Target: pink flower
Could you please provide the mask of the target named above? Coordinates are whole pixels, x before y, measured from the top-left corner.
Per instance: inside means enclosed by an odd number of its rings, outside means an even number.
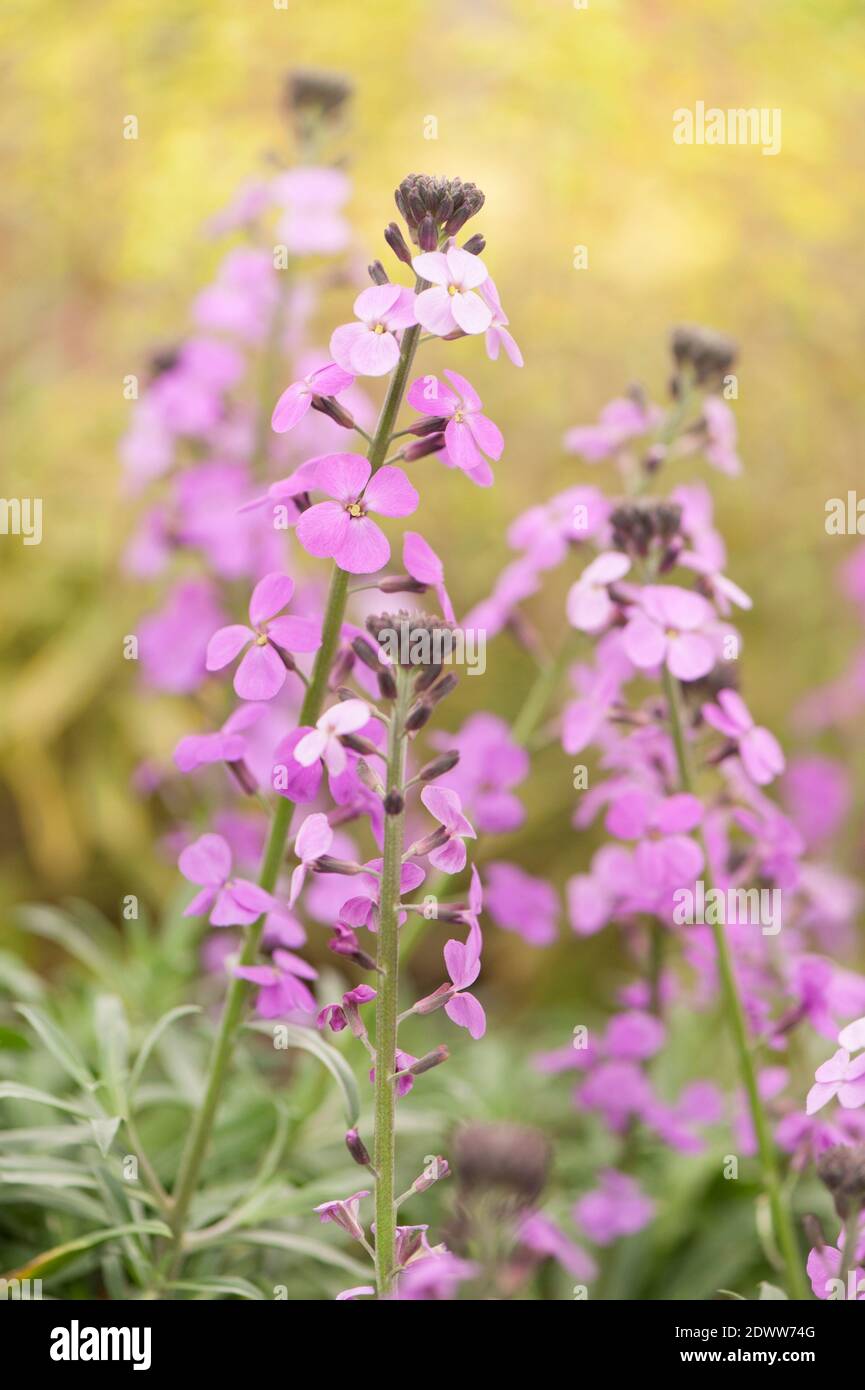
[[[364,867],[375,872],[358,876],[354,881],[355,889],[353,895],[342,904],[339,910],[340,921],[337,925],[347,924],[352,927],[365,927],[372,931],[377,930],[380,895],[380,877],[383,861],[380,857],[369,862]],[[402,864],[400,871],[400,897],[418,887],[426,879],[425,871],[418,865],[410,861]],[[407,913],[400,912],[399,917],[400,926],[406,919]]]
[[[564,445],[568,451],[579,454],[590,462],[596,462],[608,457],[631,439],[644,434],[659,422],[662,414],[658,407],[645,406],[632,398],[620,398],[612,401],[602,409],[598,425],[574,427],[565,434]]]
[[[843,1108],[854,1109],[865,1104],[865,1051],[853,1060],[845,1048],[841,1047],[832,1057],[818,1068],[815,1074],[815,1083],[807,1094],[806,1113],[810,1115],[815,1113],[836,1096]]]
[[[449,940],[444,947],[444,959],[447,970],[455,990],[445,1006],[445,1012],[454,1023],[467,1029],[473,1039],[477,1040],[484,1035],[486,1028],[485,1014],[482,1005],[468,990],[480,974],[480,931],[471,932],[466,944],[453,939]]]
[[[272,429],[279,434],[289,431],[305,416],[315,397],[337,397],[354,383],[354,376],[348,371],[334,363],[330,363],[312,372],[299,381],[292,383],[280,396],[273,411],[271,422]]]
[[[295,590],[291,577],[275,572],[265,576],[254,588],[249,606],[250,627],[238,624],[221,627],[208,642],[206,664],[209,671],[220,670],[232,661],[246,647],[246,652],[235,674],[234,689],[240,698],[257,701],[271,699],[281,690],[286,678],[288,668],[278,652],[309,652],[318,649],[321,641],[319,624],[311,619],[277,615],[288,605]]]
[[[370,1195],[370,1190],[361,1190],[348,1198],[322,1203],[312,1209],[319,1214],[322,1225],[331,1222],[337,1225],[355,1239],[362,1239],[364,1232],[358,1220],[359,1203],[361,1199]]]
[[[205,664],[209,633],[225,616],[215,588],[209,580],[190,580],[181,581],[170,593],[161,611],[142,619],[138,627],[139,651],[144,678],[148,685],[175,694],[185,694],[198,688],[207,672]]]
[[[411,385],[406,398],[409,404],[429,416],[446,418],[448,422],[444,430],[446,458],[451,465],[464,471],[477,485],[490,486],[493,480],[492,471],[485,455],[494,460],[500,459],[504,446],[503,436],[497,426],[482,413],[482,401],[466,378],[446,369],[444,374],[452,383],[454,390],[449,389],[434,376],[419,378]]]
[[[248,966],[235,966],[233,973],[237,976],[260,986],[255,1005],[256,1011],[261,1018],[275,1018],[284,1016],[296,1010],[314,1014],[316,1007],[315,999],[302,979],[317,979],[317,971],[300,957],[285,949],[276,949],[273,953],[273,963]]]
[[[507,327],[509,321],[502,308],[497,289],[489,274],[480,288],[480,293],[492,313],[492,321],[486,332],[485,343],[488,356],[493,361],[497,360],[502,346],[510,361],[517,367],[523,367],[523,357],[518,346]]]
[[[623,644],[626,655],[640,669],[651,669],[664,662],[674,676],[683,681],[693,681],[707,674],[715,663],[715,652],[711,639],[699,630],[707,625],[712,615],[710,606],[700,595],[676,586],[651,585],[643,588],[623,633]]]
[[[815,1297],[825,1301],[836,1289],[836,1282],[840,1276],[842,1264],[842,1255],[839,1247],[827,1245],[812,1249],[808,1257],[806,1268]],[[865,1239],[861,1234],[854,1259],[854,1265],[848,1277],[850,1282],[843,1295],[846,1300],[849,1287],[856,1290],[855,1301],[865,1301]]]
[[[373,285],[360,293],[354,303],[354,311],[360,322],[340,326],[333,332],[330,342],[331,355],[340,367],[354,375],[381,376],[391,371],[399,359],[400,346],[396,334],[415,323],[415,297],[412,291],[394,284]]]
[[[719,397],[707,396],[703,403],[703,420],[705,425],[707,438],[703,448],[707,461],[720,471],[729,476],[738,476],[742,471],[742,464],[736,450],[737,428],[735,416],[727,403]]]
[[[235,710],[225,722],[220,730],[199,735],[187,735],[179,741],[174,751],[174,761],[180,771],[186,773],[196,770],[200,766],[222,761],[229,763],[243,761],[248,745],[243,735],[244,731],[259,721],[269,708],[265,703],[248,703]]]
[[[578,1201],[573,1209],[574,1220],[597,1245],[608,1245],[623,1236],[634,1234],[650,1222],[654,1213],[654,1203],[643,1194],[634,1179],[615,1170],[604,1170],[601,1174],[601,1186]]]
[[[287,209],[277,226],[277,238],[293,255],[334,254],[344,249],[350,241],[350,227],[340,212],[350,193],[350,182],[343,172],[335,168],[302,166],[278,175],[272,184],[273,197]]]
[[[296,866],[292,874],[289,901],[289,906],[293,907],[301,891],[307,872],[316,859],[328,852],[333,841],[333,832],[324,813],[314,813],[304,819],[295,837],[294,848],[295,854],[301,862]]]
[[[279,904],[273,896],[257,885],[245,879],[231,877],[232,856],[229,845],[221,835],[206,833],[184,849],[179,857],[178,866],[185,878],[202,888],[182,914],[188,917],[208,914],[212,926],[250,925],[264,913],[279,910]]]
[[[763,727],[756,725],[745,703],[737,692],[731,689],[722,689],[717,696],[717,704],[704,704],[702,708],[703,717],[710,725],[735,742],[745,770],[756,784],[764,785],[772,781],[786,767],[782,749],[773,734]]]
[[[343,994],[342,1004],[329,1004],[320,1011],[316,1021],[319,1028],[330,1027],[333,1032],[339,1032],[351,1026],[353,1020],[358,1019],[357,1010],[359,1005],[369,1002],[376,998],[376,991],[369,986],[362,984]],[[358,1023],[358,1027],[362,1030],[364,1025]]]
[[[504,929],[514,931],[532,945],[543,946],[551,944],[556,939],[560,909],[559,899],[554,887],[544,879],[531,876],[515,865],[501,860],[486,866],[484,877],[487,909],[497,924]]]
[[[533,1212],[522,1219],[517,1230],[517,1237],[522,1246],[536,1255],[554,1258],[572,1277],[583,1282],[589,1282],[597,1276],[597,1268],[590,1256],[572,1241],[545,1214]]]
[[[455,623],[456,619],[452,604],[444,583],[444,567],[438,555],[419,533],[407,531],[403,539],[403,564],[407,572],[413,579],[434,589],[442,609],[442,615],[447,623]]]
[[[423,253],[413,258],[412,265],[418,275],[433,286],[421,292],[415,299],[415,319],[429,332],[442,337],[459,333],[474,334],[486,332],[492,322],[492,311],[475,291],[488,279],[488,271],[480,258],[451,244],[445,253],[438,251]]]
[[[315,465],[313,485],[336,500],[317,503],[302,513],[296,527],[297,537],[308,553],[320,558],[333,558],[342,569],[353,574],[372,573],[386,564],[390,556],[390,546],[381,529],[366,515],[370,511],[393,517],[407,516],[416,510],[419,500],[418,493],[400,468],[383,466],[371,477],[371,467],[368,460],[358,454],[335,454],[322,457]]]
[[[673,889],[692,882],[703,867],[704,856],[700,847],[687,833],[701,823],[703,816],[703,805],[697,797],[684,793],[662,797],[641,787],[629,786],[612,800],[605,822],[607,830],[618,838],[640,841],[635,850],[635,865],[638,878],[645,884],[658,890]]]
[[[842,1029],[838,1036],[838,1041],[841,1047],[852,1053],[861,1049],[865,1049],[865,1016],[856,1020]]]
[[[589,564],[568,593],[566,608],[568,619],[572,626],[581,631],[597,633],[607,626],[617,611],[616,607],[608,592],[608,586],[619,580],[630,570],[631,562],[623,553],[611,551],[600,554]]]
[[[340,741],[342,735],[356,732],[369,722],[371,716],[369,708],[362,700],[352,699],[332,706],[319,718],[314,729],[305,734],[294,749],[294,760],[304,767],[309,767],[319,760],[323,760],[330,774],[337,776],[345,770],[347,758],[345,749]]]
[[[421,793],[421,801],[433,817],[438,820],[446,833],[444,843],[438,844],[428,852],[430,863],[448,874],[460,873],[465,866],[467,856],[464,838],[476,838],[476,833],[468,820],[462,813],[460,796],[454,791],[442,786],[425,786]]]
[[[501,833],[517,829],[525,819],[525,808],[511,789],[528,777],[530,763],[527,751],[512,740],[509,725],[498,716],[485,712],[478,712],[470,717],[457,734],[433,733],[430,741],[443,751],[454,749],[459,753],[459,762],[448,774],[449,785],[456,791],[480,832]]]

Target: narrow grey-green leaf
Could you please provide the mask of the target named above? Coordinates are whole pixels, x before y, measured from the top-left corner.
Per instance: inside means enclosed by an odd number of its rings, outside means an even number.
[[[168,1027],[182,1017],[202,1012],[200,1006],[192,1005],[183,1005],[172,1009],[164,1014],[154,1025],[145,1038],[132,1069],[127,1087],[130,1099],[134,1094],[154,1048]]]
[[[116,995],[102,995],[97,998],[95,1006],[95,1018],[100,1057],[100,1076],[106,1088],[112,1113],[125,1118],[127,1112],[126,1088],[129,1038],[129,1029],[122,1001]]]
[[[43,1011],[31,1005],[17,1004],[16,1011],[28,1021],[45,1046],[67,1073],[83,1090],[91,1092],[95,1089],[97,1083],[74,1043]]]
[[[360,1104],[358,1088],[352,1071],[344,1057],[312,1030],[289,1024],[254,1021],[246,1025],[252,1030],[275,1037],[284,1038],[288,1047],[306,1051],[319,1060],[331,1074],[339,1087],[343,1100],[348,1128],[355,1127],[359,1116]]]

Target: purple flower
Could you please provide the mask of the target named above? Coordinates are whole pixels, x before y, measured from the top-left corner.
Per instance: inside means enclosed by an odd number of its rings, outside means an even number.
[[[365,1029],[360,1025],[357,1010],[359,1005],[369,1002],[376,998],[376,991],[367,985],[361,984],[343,995],[341,1004],[329,1004],[320,1011],[316,1021],[319,1028],[330,1027],[333,1032],[339,1032],[357,1022],[361,1032],[365,1033]]]
[[[704,865],[703,849],[685,832],[695,829],[703,820],[703,805],[697,797],[684,793],[663,797],[638,786],[629,786],[613,797],[605,822],[607,830],[618,838],[639,841],[635,851],[635,866],[637,874],[656,889],[674,889],[693,882]]]
[[[331,336],[330,351],[338,365],[352,375],[382,376],[391,371],[399,359],[400,347],[396,334],[415,323],[415,297],[412,291],[393,284],[371,286],[360,293],[354,304],[354,312],[360,321],[338,327]]]
[[[231,878],[232,855],[227,841],[221,835],[206,833],[184,849],[179,857],[178,865],[185,878],[202,888],[184,911],[184,916],[197,916],[207,914],[213,926],[249,925],[257,920],[262,914],[279,910],[279,904],[274,897],[259,886],[243,878]]]
[[[337,776],[344,771],[347,763],[347,753],[340,740],[340,736],[356,732],[365,726],[371,719],[370,709],[363,700],[351,699],[332,706],[318,719],[315,728],[306,733],[293,749],[295,761],[303,767],[309,767],[322,759],[330,774]]]
[[[471,932],[466,944],[453,939],[449,940],[444,947],[444,960],[449,975],[456,992],[452,994],[445,1006],[445,1012],[454,1023],[468,1030],[473,1039],[477,1040],[485,1034],[486,1020],[483,1008],[477,999],[467,991],[480,974],[480,929]]]
[[[289,906],[293,907],[300,893],[310,865],[317,859],[328,852],[333,842],[333,832],[325,814],[315,813],[304,819],[296,835],[294,843],[294,851],[300,862],[293,870],[289,898]]]
[[[492,324],[492,311],[475,291],[488,279],[488,271],[480,258],[451,244],[445,252],[438,251],[423,253],[413,258],[412,265],[417,274],[433,286],[417,295],[414,304],[416,320],[429,332],[442,337],[462,333],[471,334],[484,333]]]
[[[517,1236],[521,1245],[536,1255],[553,1258],[574,1278],[585,1283],[597,1278],[597,1266],[590,1256],[566,1236],[552,1220],[540,1212],[532,1212],[522,1219],[517,1229]]]
[[[197,735],[187,735],[180,740],[174,750],[174,762],[181,772],[188,773],[204,765],[222,761],[229,763],[242,761],[246,755],[247,743],[242,733],[262,718],[268,709],[267,704],[252,702],[239,707],[233,712],[218,731]]]
[[[403,564],[408,574],[418,582],[433,588],[440,604],[445,621],[452,624],[456,622],[455,613],[444,583],[444,567],[438,555],[418,532],[406,531],[403,540]]]
[[[702,448],[707,461],[720,471],[728,476],[738,476],[742,471],[742,464],[736,449],[737,437],[737,428],[735,416],[727,403],[718,396],[706,396],[703,403],[703,421],[706,432],[706,440]]]
[[[454,791],[443,786],[425,786],[421,793],[421,801],[433,817],[439,821],[446,835],[444,842],[427,851],[430,863],[448,874],[460,873],[465,866],[467,857],[464,838],[476,838],[476,833],[471,824],[462,813],[460,796]]]
[[[723,689],[717,694],[717,704],[704,704],[702,708],[703,717],[711,726],[735,742],[744,768],[753,781],[759,785],[766,785],[784,770],[785,762],[783,752],[775,737],[765,728],[756,725],[745,703],[737,692],[731,689]]]
[[[371,464],[363,456],[354,454],[333,454],[316,460],[313,486],[335,499],[315,504],[300,514],[296,528],[297,537],[308,553],[320,558],[333,558],[342,569],[353,574],[372,573],[386,564],[390,555],[390,546],[381,529],[368,516],[369,511],[392,517],[406,516],[415,511],[419,501],[418,493],[400,468],[383,466],[371,477]]]
[[[280,396],[273,411],[271,422],[272,429],[278,433],[284,433],[292,429],[306,414],[315,398],[324,396],[337,397],[354,383],[354,375],[334,363],[329,363],[309,373],[299,381],[292,383]]]
[[[310,965],[292,952],[278,948],[273,953],[272,963],[267,965],[235,966],[233,972],[237,976],[260,986],[255,1005],[256,1012],[263,1018],[278,1018],[297,1010],[307,1013],[314,1013],[316,1008],[315,999],[302,980],[317,978],[318,972]]]
[[[471,716],[457,734],[436,733],[431,736],[431,743],[444,750],[457,749],[461,758],[448,775],[450,784],[470,811],[478,829],[483,832],[502,833],[517,829],[525,820],[525,811],[521,802],[511,789],[526,778],[529,772],[530,761],[526,750],[513,741],[508,724],[496,715],[480,712]]]
[[[609,1168],[600,1174],[601,1184],[599,1188],[580,1199],[573,1208],[574,1220],[596,1244],[606,1246],[621,1237],[633,1234],[645,1227],[651,1220],[654,1213],[654,1203],[643,1194],[634,1178]]]
[[[371,1195],[369,1190],[361,1190],[346,1199],[329,1201],[312,1208],[319,1214],[322,1224],[334,1223],[355,1239],[362,1240],[364,1233],[358,1219],[360,1200]]]
[[[836,1096],[843,1108],[854,1109],[865,1104],[865,1052],[852,1059],[846,1048],[840,1047],[830,1059],[816,1069],[815,1082],[807,1095],[806,1110],[808,1115],[814,1114]]]
[[[485,336],[485,345],[489,358],[494,361],[498,359],[500,348],[504,348],[505,353],[513,364],[518,367],[523,367],[523,359],[520,349],[508,329],[509,321],[502,308],[497,289],[489,274],[480,288],[480,294],[491,311],[492,319]]]
[[[250,627],[238,624],[221,627],[211,638],[207,648],[207,670],[221,670],[246,648],[245,654],[235,674],[234,689],[240,698],[258,701],[271,699],[281,690],[287,675],[286,665],[279,652],[314,652],[321,644],[320,625],[313,619],[277,615],[290,603],[294,590],[294,581],[286,575],[275,572],[266,576],[255,586],[249,604]]]
[[[514,931],[530,944],[541,946],[550,945],[556,938],[560,911],[560,903],[554,887],[544,879],[531,876],[516,865],[502,861],[495,861],[486,866],[484,878],[487,909],[498,925],[506,930]]]
[[[606,552],[599,555],[587,567],[568,593],[566,608],[568,619],[572,626],[581,631],[597,633],[606,627],[617,612],[616,606],[610,597],[608,587],[623,577],[631,568],[630,560],[620,552]]]
[[[340,212],[350,193],[350,182],[345,173],[337,168],[302,166],[277,175],[271,186],[274,200],[287,209],[277,225],[277,238],[292,255],[312,255],[335,254],[349,245],[350,227]]]
[[[441,1248],[440,1253],[431,1253],[410,1262],[400,1273],[394,1298],[398,1301],[449,1301],[454,1299],[459,1284],[475,1277],[479,1272],[478,1265],[462,1259]]]
[[[656,1054],[663,1044],[665,1036],[665,1026],[654,1016],[643,1011],[634,1010],[617,1015],[609,1022],[604,1039],[604,1050],[609,1057],[636,1061],[644,1061]]]
[[[499,460],[504,448],[504,439],[498,427],[482,413],[482,402],[471,384],[456,372],[444,370],[454,389],[450,389],[434,376],[419,377],[409,388],[406,398],[409,404],[429,416],[447,418],[444,434],[446,459],[453,466],[467,473],[480,486],[490,486],[493,481],[493,475],[487,459]]]
[[[173,589],[161,611],[143,619],[138,628],[139,652],[144,678],[152,687],[174,694],[186,694],[198,688],[206,674],[206,655],[210,633],[225,618],[214,586],[207,580],[188,580],[180,583]]]
[[[715,662],[715,649],[709,638],[703,631],[712,616],[708,603],[700,595],[676,586],[649,585],[642,589],[623,633],[623,644],[626,655],[639,669],[652,669],[664,662],[674,676],[683,681],[693,681],[707,674]]]
[[[645,405],[632,398],[621,398],[612,401],[603,408],[597,425],[571,428],[565,435],[564,445],[567,450],[581,455],[589,462],[597,462],[607,458],[632,439],[642,435],[659,423],[663,415],[659,408]]]
[[[353,927],[365,927],[372,931],[377,930],[380,895],[380,875],[384,861],[378,858],[368,862],[366,868],[374,870],[375,874],[364,874],[355,879],[353,895],[340,906],[339,915],[342,922]],[[424,870],[416,863],[406,862],[400,868],[400,897],[418,887],[426,877]],[[407,914],[399,913],[400,925],[404,923]]]

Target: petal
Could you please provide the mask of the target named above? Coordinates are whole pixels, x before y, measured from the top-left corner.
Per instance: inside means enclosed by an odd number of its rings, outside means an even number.
[[[419,582],[433,585],[443,582],[443,564],[437,554],[419,533],[409,531],[404,534],[403,543],[403,565],[410,576]]]
[[[218,630],[210,639],[207,646],[206,667],[207,671],[217,671],[230,663],[250,640],[254,639],[256,635],[249,627],[241,625],[229,625]]]
[[[462,993],[453,997],[445,1007],[445,1012],[454,1023],[468,1030],[472,1038],[477,1040],[483,1036],[486,1030],[486,1020],[483,1008],[477,999],[471,994]]]
[[[463,840],[458,838],[452,838],[444,845],[430,852],[428,857],[431,864],[448,874],[461,873],[465,866],[467,858],[466,848]]]
[[[321,730],[313,729],[298,742],[293,751],[294,760],[303,767],[309,767],[322,757],[327,741],[327,736]]]
[[[842,1048],[851,1053],[865,1047],[865,1016],[846,1026],[838,1035],[838,1041]]]
[[[818,1082],[811,1087],[807,1095],[806,1104],[806,1114],[811,1115],[817,1112],[831,1100],[839,1089],[838,1083],[823,1084]]]
[[[687,632],[675,635],[669,638],[667,653],[667,663],[672,674],[680,680],[687,681],[697,680],[708,673],[715,664],[715,651],[709,639],[697,633]]]
[[[444,288],[435,287],[421,292],[415,299],[415,313],[417,322],[429,332],[439,336],[445,336],[454,331],[457,325],[452,312],[452,298]]]
[[[444,374],[449,380],[470,411],[479,412],[482,408],[482,401],[474,388],[466,378],[453,370],[445,369]]]
[[[271,428],[278,433],[286,432],[295,426],[304,416],[310,407],[312,398],[309,390],[303,382],[297,382],[289,386],[281,395],[274,408],[271,419]]]
[[[258,885],[248,880],[242,878],[233,880],[227,890],[231,897],[243,910],[261,915],[278,909],[279,905],[273,895]]]
[[[451,303],[451,311],[454,319],[459,327],[467,334],[475,334],[485,332],[491,321],[491,313],[488,307],[476,293],[470,291],[466,293],[457,293],[452,296]]]
[[[400,351],[397,341],[392,332],[378,332],[367,330],[352,343],[348,356],[352,369],[357,375],[377,377],[385,375],[391,371],[399,359]]]
[[[351,520],[345,506],[338,502],[329,501],[316,504],[304,511],[299,518],[295,529],[298,540],[308,553],[319,558],[332,558],[344,542]]]
[[[395,302],[388,310],[384,318],[385,325],[391,331],[399,331],[412,326],[416,322],[414,309],[415,295],[414,291],[406,288],[401,288],[399,296]]]
[[[210,832],[201,836],[181,852],[178,861],[178,866],[182,874],[190,881],[199,885],[215,885],[224,882],[230,873],[232,860],[230,847],[222,836]]]
[[[467,417],[467,424],[479,448],[490,458],[494,460],[500,459],[504,449],[504,437],[496,424],[483,414],[477,413],[470,413]]]
[[[364,323],[354,322],[337,327],[332,334],[330,339],[329,348],[331,354],[338,366],[348,374],[354,375],[351,363],[351,352],[356,342],[362,337],[366,336],[370,332]]]
[[[384,516],[397,517],[409,515],[415,511],[419,503],[419,494],[402,469],[391,465],[387,465],[380,468],[371,478],[366,487],[363,497],[364,502],[369,509]]]
[[[275,619],[268,624],[268,638],[278,646],[289,652],[308,652],[317,650],[321,644],[321,623],[316,619],[288,616]]]
[[[412,266],[418,276],[436,286],[447,286],[451,280],[451,274],[447,259],[443,252],[427,252],[415,256],[412,261]]]
[[[598,632],[610,621],[616,609],[605,588],[586,585],[581,578],[571,588],[567,596],[566,611],[569,622],[577,630],[592,633]]]
[[[465,471],[469,471],[484,462],[468,424],[464,421],[450,420],[447,425],[444,432],[447,455],[453,465]]]
[[[369,517],[350,518],[342,541],[333,553],[333,557],[340,568],[352,574],[366,574],[375,572],[387,564],[390,556],[390,546],[383,532]]]
[[[421,792],[421,801],[428,811],[443,824],[450,827],[455,817],[461,813],[461,801],[459,796],[453,789],[440,786],[431,785],[423,788]]]
[[[305,818],[296,835],[294,846],[296,856],[306,864],[328,852],[333,842],[333,831],[324,813],[313,813]]]
[[[374,285],[362,291],[356,298],[353,308],[357,317],[367,323],[373,323],[384,320],[388,310],[394,306],[400,298],[403,289],[398,285],[390,283],[382,285]]]
[[[666,639],[661,628],[644,614],[637,611],[622,630],[622,644],[626,655],[635,666],[642,669],[649,669],[658,665],[663,658],[666,650]]]
[[[353,374],[345,370],[336,363],[328,363],[311,374],[309,378],[309,387],[315,395],[337,396],[346,390],[353,384],[354,378]]]
[[[353,453],[335,453],[321,456],[315,461],[310,486],[324,492],[342,502],[349,503],[359,498],[370,477],[371,465],[364,456]]]
[[[269,643],[262,645],[254,643],[248,649],[235,674],[234,681],[234,690],[240,698],[258,701],[271,699],[281,690],[287,675],[286,667]]]
[[[251,597],[249,608],[250,620],[257,628],[273,617],[289,604],[294,592],[294,581],[288,576],[279,572],[273,572],[263,577],[256,585]]]
[[[627,556],[619,552],[611,551],[601,553],[586,567],[581,576],[582,583],[605,586],[621,579],[630,570],[631,562]]]
[[[362,699],[350,699],[333,706],[324,717],[327,721],[328,728],[335,733],[344,734],[358,731],[371,719],[371,713],[369,707]]]
[[[468,290],[476,289],[488,279],[488,272],[486,267],[479,257],[475,256],[461,248],[452,245],[446,253],[447,266],[452,282]]]
[[[449,415],[454,413],[459,405],[458,397],[434,375],[428,375],[417,379],[411,384],[406,397],[407,403],[417,410],[428,416]]]

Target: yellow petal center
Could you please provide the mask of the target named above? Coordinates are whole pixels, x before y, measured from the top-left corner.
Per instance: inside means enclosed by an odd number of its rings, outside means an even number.
[[[359,503],[356,502],[351,504],[346,508],[350,516],[356,518],[362,515],[362,509]]]

